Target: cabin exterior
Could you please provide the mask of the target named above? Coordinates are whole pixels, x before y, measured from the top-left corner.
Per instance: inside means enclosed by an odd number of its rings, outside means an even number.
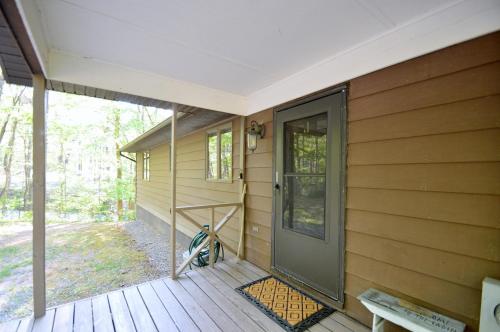
[[[238,286],[272,273],[339,311],[307,331],[366,331],[368,325],[378,332],[383,322],[359,301],[358,297],[371,287],[400,298],[407,309],[418,305],[467,324],[467,331],[486,331],[480,320],[484,278],[500,279],[500,3],[491,0],[461,1],[330,1],[311,3],[288,1],[253,3],[221,1],[203,3],[187,2],[51,1],[11,0],[0,2],[0,62],[6,82],[33,86],[33,253],[34,317],[4,325],[16,331],[62,331],[82,325],[89,331],[152,330],[246,330],[281,331],[280,327],[233,291]],[[172,277],[55,308],[45,308],[45,177],[47,89],[170,109],[173,116],[121,148],[122,152],[136,153],[136,217],[169,236],[172,252]],[[176,265],[176,242],[186,242],[206,224],[211,226],[205,243],[212,249],[216,235],[240,260],[211,264],[211,268],[184,272],[189,261]],[[385,329],[399,331],[400,327],[386,320]]]
[[[500,99],[500,33],[495,33],[459,44],[350,80],[345,84],[347,108],[345,211],[343,222],[344,290],[343,308],[347,314],[367,325],[371,325],[371,316],[356,297],[366,289],[373,287],[465,322],[473,329],[478,329],[482,281],[487,276],[500,277],[499,185]],[[257,140],[257,149],[253,152],[240,142],[240,118],[229,119],[215,125],[210,125],[179,138],[177,142],[177,205],[189,205],[236,201],[239,193],[239,155],[243,147],[245,153],[244,180],[248,187],[245,205],[245,259],[268,271],[272,270],[273,210],[275,143],[273,138],[276,114],[304,101],[299,100],[245,117],[245,131],[249,131],[252,120],[266,127],[265,138]],[[138,218],[150,222],[154,218],[170,223],[169,160],[169,144],[164,143],[149,147],[147,134],[138,142],[147,147],[137,150],[125,147],[124,151],[137,152],[137,198]],[[207,178],[207,135],[222,125],[232,129],[232,177],[230,181],[213,181]],[[237,247],[240,222],[236,219],[220,234],[226,242]],[[199,231],[180,219],[177,229],[189,238]],[[144,154],[149,155],[149,178],[144,177]],[[329,260],[329,253],[322,253],[326,265]],[[205,213],[197,215],[201,222],[207,218]],[[328,89],[319,93],[320,97],[328,94]],[[312,94],[308,99],[318,98],[318,94]]]

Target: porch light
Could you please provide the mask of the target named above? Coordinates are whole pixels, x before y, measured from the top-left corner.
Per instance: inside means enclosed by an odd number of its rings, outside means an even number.
[[[247,133],[247,147],[249,150],[253,152],[257,147],[257,138],[263,138],[265,133],[265,127],[263,124],[259,124],[255,121],[251,121],[251,126]]]

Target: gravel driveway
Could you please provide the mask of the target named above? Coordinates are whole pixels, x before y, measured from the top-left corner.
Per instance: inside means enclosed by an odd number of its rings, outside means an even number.
[[[159,272],[162,277],[170,275],[170,260],[171,254],[169,236],[158,232],[143,222],[135,221],[124,224],[123,226],[135,242],[135,247],[144,252],[148,255],[150,264]],[[178,267],[183,261],[183,254],[188,248],[184,245],[178,242],[176,244],[176,262]]]

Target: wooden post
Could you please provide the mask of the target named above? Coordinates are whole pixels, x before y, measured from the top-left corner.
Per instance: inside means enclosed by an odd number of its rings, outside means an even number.
[[[46,119],[47,103],[45,81],[44,75],[33,75],[33,98],[32,102],[33,112],[33,285],[34,317],[40,317],[45,314],[46,306],[45,264],[45,205],[46,183]]]
[[[214,212],[214,208],[210,208],[209,211],[210,230],[209,237],[210,235],[209,252],[209,261],[210,267],[214,268],[215,254],[215,248],[214,244],[215,240],[215,229]]]
[[[171,168],[171,234],[170,238],[171,246],[171,279],[177,279],[176,270],[176,206],[176,133],[177,111],[177,105],[172,103],[172,108],[173,112],[171,120],[171,150],[170,154]]]
[[[240,148],[239,157],[240,179],[240,184],[239,188],[240,190],[240,194],[243,194],[245,182],[245,161],[246,147],[245,142],[246,132],[245,117],[241,115],[240,120]],[[245,236],[245,212],[244,197],[241,203],[242,203],[240,210],[240,217],[239,215],[240,223],[240,235],[239,242],[237,250],[237,257],[240,259],[244,259],[244,250],[245,242],[244,244]]]
[[[373,316],[372,331],[375,332],[384,332],[384,323],[385,319],[375,314]]]

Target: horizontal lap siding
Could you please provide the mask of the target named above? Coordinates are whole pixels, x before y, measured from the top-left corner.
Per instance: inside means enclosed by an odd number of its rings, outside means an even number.
[[[271,260],[271,240],[272,206],[272,172],[273,150],[273,110],[267,110],[250,116],[246,120],[246,127],[249,128],[251,121],[256,121],[265,125],[265,138],[257,140],[257,148],[253,153],[246,148],[245,179],[247,186],[245,225],[245,247],[246,259],[260,267],[266,270],[270,270]]]
[[[181,138],[177,142],[177,206],[209,204],[225,202],[239,202],[239,136],[240,132],[239,119],[235,119],[232,124],[233,132],[233,183],[211,182],[205,180],[205,131],[200,131]],[[158,217],[170,223],[170,188],[169,145],[165,144],[150,150],[150,181],[142,181],[142,154],[138,154],[137,173],[137,204],[146,209]],[[227,242],[231,247],[236,249],[239,236],[239,219],[237,213],[221,231],[221,238]],[[178,216],[177,221],[177,226],[180,231],[191,237],[198,231],[191,223]],[[208,224],[208,210],[198,210],[187,213],[201,224]],[[231,208],[219,208],[215,210],[216,222],[221,219]]]
[[[466,322],[472,330],[477,330],[480,310],[481,282],[485,276],[500,278],[500,33],[495,33],[387,68],[351,81],[348,104],[348,148],[346,238],[346,309],[348,313],[370,325],[370,316],[355,298],[370,286],[381,289]]]

